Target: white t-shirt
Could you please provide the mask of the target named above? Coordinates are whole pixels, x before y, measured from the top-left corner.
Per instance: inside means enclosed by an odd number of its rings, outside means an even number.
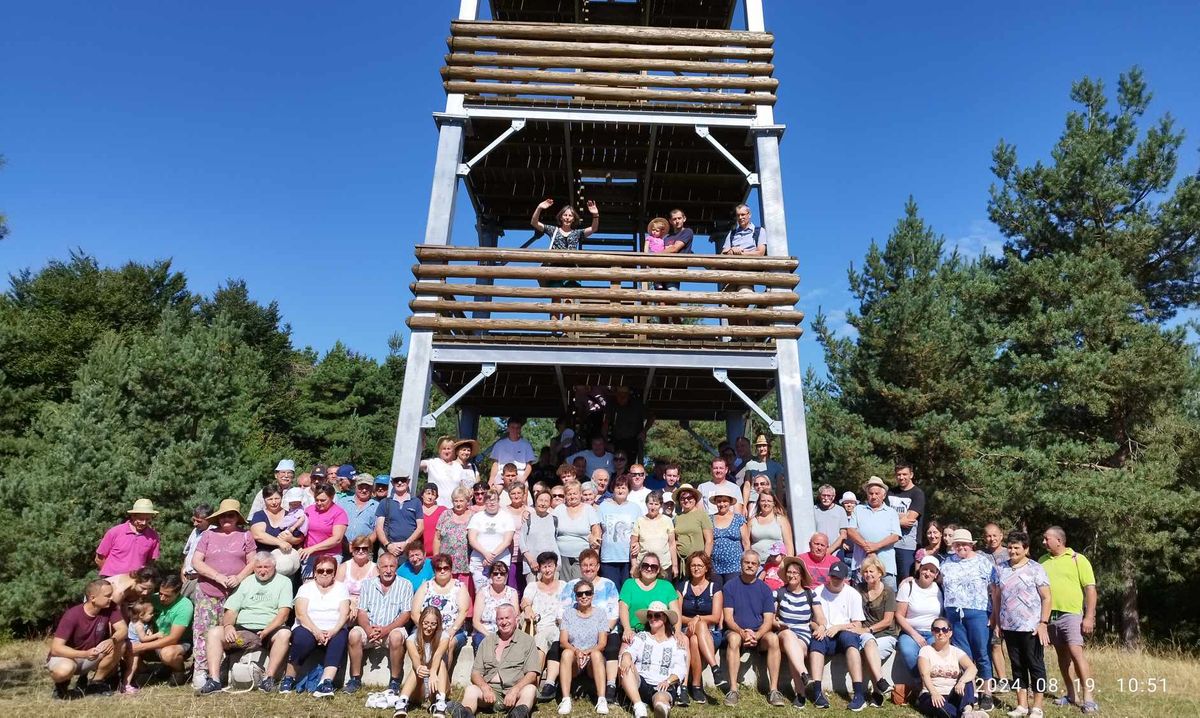
[[[512,515],[507,511],[500,511],[494,515],[490,515],[485,511],[477,511],[468,522],[468,531],[474,530],[478,531],[477,542],[486,550],[493,553],[500,544],[503,534],[507,532],[515,532],[516,527]],[[482,561],[484,557],[473,549],[471,553],[472,559]]]
[[[644,515],[647,509],[646,504],[647,498],[652,490],[644,486],[640,489],[634,490],[630,490],[628,496],[627,501],[638,506]]]
[[[508,463],[515,464],[519,472],[524,470],[526,465],[537,461],[537,455],[529,441],[523,438],[513,441],[506,436],[497,440],[489,453],[489,457],[501,465]]]
[[[906,619],[917,630],[923,632],[929,632],[933,621],[941,615],[942,607],[941,589],[936,583],[932,583],[929,588],[921,588],[915,580],[905,580],[899,588],[896,595],[897,603],[904,602],[908,604]]]
[[[460,466],[456,461],[446,462],[439,457],[425,460],[426,474],[429,481],[438,488],[437,505],[448,507],[452,506],[452,495],[454,490],[464,485],[470,486],[463,483],[463,472]]]
[[[713,514],[717,512],[717,506],[711,501],[711,497],[717,492],[719,488],[728,487],[726,490],[731,490],[737,494],[738,498],[734,499],[734,506],[741,504],[741,494],[736,485],[727,479],[719,485],[712,481],[700,483],[697,488],[704,502],[706,513]]]
[[[607,452],[600,456],[596,456],[592,450],[588,449],[568,456],[566,460],[566,464],[573,464],[575,459],[582,457],[586,463],[586,474],[589,479],[594,471],[602,468],[609,472],[610,477],[615,470],[615,465],[612,453]]]
[[[342,601],[349,602],[350,598],[349,592],[342,582],[335,582],[326,593],[322,593],[314,580],[305,582],[300,588],[296,596],[296,600],[307,599],[306,612],[311,622],[321,630],[331,630],[337,623]],[[298,618],[294,623],[294,627],[300,627],[300,623]]]
[[[844,581],[842,591],[835,593],[826,586],[822,587],[818,594],[818,598],[821,602],[827,627],[846,624],[856,621],[865,621],[865,616],[861,594]]]

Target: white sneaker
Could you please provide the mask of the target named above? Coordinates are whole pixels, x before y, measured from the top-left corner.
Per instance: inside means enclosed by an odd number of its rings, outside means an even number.
[[[642,702],[636,702],[633,707],[633,711],[635,718],[648,718],[648,713],[646,704]]]
[[[608,703],[605,697],[601,695],[598,699],[596,703],[596,713],[600,715],[607,715],[609,712],[609,708]]]
[[[655,718],[668,718],[670,709],[668,704],[655,702],[653,707]]]
[[[1019,706],[1007,712],[1007,714],[1010,718],[1022,718],[1029,715],[1029,708]]]
[[[201,669],[194,669],[192,680],[192,685],[195,690],[198,690],[203,687],[207,680],[207,672]]]
[[[572,709],[572,701],[570,697],[564,697],[560,702],[558,710],[558,715],[567,715],[571,713]]]

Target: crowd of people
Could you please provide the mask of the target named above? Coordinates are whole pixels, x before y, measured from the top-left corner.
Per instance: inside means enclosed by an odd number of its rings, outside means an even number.
[[[98,578],[86,585],[84,602],[65,611],[55,628],[47,663],[59,699],[85,693],[134,693],[149,664],[172,678],[208,695],[226,688],[227,662],[260,651],[259,690],[327,696],[362,688],[367,652],[385,652],[391,682],[367,702],[403,718],[417,704],[461,718],[492,708],[523,718],[540,702],[556,701],[563,716],[584,699],[601,715],[624,703],[636,718],[666,718],[673,706],[708,703],[739,704],[743,658],[754,654],[769,705],[830,707],[822,681],[828,662],[840,653],[850,679],[849,710],[907,700],[926,716],[982,716],[997,706],[1000,693],[1014,694],[1007,715],[1041,717],[1045,699],[1097,713],[1083,639],[1094,628],[1096,592],[1092,568],[1055,526],[1041,532],[1045,555],[1033,561],[1030,534],[987,524],[980,545],[968,527],[935,521],[910,465],[896,466],[893,485],[875,476],[841,495],[828,483],[817,488],[808,547],[794,546],[781,466],[764,434],[722,445],[702,480],[684,481],[679,465],[667,460],[643,461],[641,447],[651,423],[630,391],[617,387],[607,398],[608,412],[596,426],[566,427],[540,453],[522,436],[523,419],[508,418],[504,436],[482,452],[476,440],[442,437],[416,477],[373,475],[349,465],[318,466],[297,475],[293,461],[283,459],[245,512],[236,497],[194,507],[191,535],[166,558],[153,524],[158,511],[151,499],[138,499],[95,549]],[[454,667],[469,641],[473,649],[469,684],[458,702],[449,702]],[[1047,677],[1043,649],[1056,648],[1062,682]],[[703,681],[706,667],[724,695],[714,697]]]

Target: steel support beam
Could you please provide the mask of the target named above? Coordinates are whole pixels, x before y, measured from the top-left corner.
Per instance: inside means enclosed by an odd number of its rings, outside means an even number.
[[[391,467],[391,475],[417,477],[423,436],[421,421],[426,412],[431,385],[431,362],[433,354],[433,332],[416,330],[411,332]],[[448,245],[451,236],[458,185],[456,170],[461,161],[466,121],[466,116],[439,115],[439,135],[436,159],[424,240],[425,244]]]
[[[513,134],[522,130],[526,124],[525,120],[517,119],[513,119],[509,127],[504,130],[504,131],[472,158],[466,162],[459,165],[456,171],[457,174],[464,177],[470,174],[471,169],[497,147]]]
[[[421,424],[422,429],[434,428],[438,417],[451,408],[477,385],[495,373],[496,369],[496,363],[483,363],[480,372],[435,410],[422,417]]]
[[[611,368],[655,366],[662,368],[712,369],[719,367],[738,370],[775,371],[777,365],[774,352],[687,350],[667,350],[655,348],[620,349],[586,346],[518,346],[499,344],[439,344],[432,349],[432,360],[439,363],[480,364],[482,357],[500,364],[515,364],[607,367]]]
[[[724,369],[713,369],[713,375],[716,380],[727,387],[767,424],[772,434],[779,435],[783,433],[783,427],[781,423],[773,418],[758,406],[756,402],[731,380],[728,377],[728,371]],[[744,421],[738,436],[744,435]],[[727,418],[727,428],[729,423]]]
[[[798,344],[797,339],[781,339],[776,342],[778,403],[784,438],[783,453],[790,517],[797,547],[805,545],[814,528],[814,516],[809,508],[813,503],[812,482]],[[782,127],[772,126],[753,130],[757,165],[762,181],[759,192],[760,210],[763,225],[770,228],[768,235],[768,256],[790,256],[784,202],[779,144]]]
[[[710,127],[732,127],[749,128],[755,124],[756,118],[752,115],[717,115],[661,112],[646,112],[634,110],[596,110],[508,107],[465,107],[464,112],[471,118],[542,120],[556,122],[605,123],[619,123],[641,125],[669,125],[692,126],[700,124]]]
[[[707,141],[735,167],[744,177],[748,185],[753,186],[759,185],[759,174],[751,171],[746,167],[726,148],[713,136],[707,126],[697,126],[695,129],[696,134]]]

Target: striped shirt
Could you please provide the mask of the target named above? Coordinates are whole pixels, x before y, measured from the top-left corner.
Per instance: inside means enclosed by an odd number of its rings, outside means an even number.
[[[414,593],[411,584],[406,580],[396,578],[387,592],[383,591],[379,577],[375,576],[362,581],[358,609],[367,611],[371,625],[382,626],[392,623],[401,613],[412,610],[413,597]]]
[[[806,589],[801,593],[789,592],[785,586],[776,591],[776,598],[777,604],[776,619],[799,637],[807,639],[811,637],[811,622],[813,618],[812,606],[816,601],[815,597],[810,589]]]

